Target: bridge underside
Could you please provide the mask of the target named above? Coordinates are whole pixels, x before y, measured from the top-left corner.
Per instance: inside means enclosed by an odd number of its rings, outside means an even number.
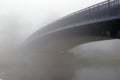
[[[38,38],[32,39],[27,43],[25,48],[26,52],[24,55],[24,61],[26,65],[25,70],[24,70],[27,80],[39,79],[40,80],[72,80],[70,79],[74,78],[75,64],[75,60],[73,55],[72,54],[68,54],[68,51],[74,47],[79,46],[77,45],[83,44],[89,42],[101,40],[112,39],[119,38],[120,36],[120,19],[115,19],[117,20],[112,20],[106,21],[90,24],[85,25],[81,26],[77,26],[70,28],[58,31],[48,34],[44,36],[36,37]]]
[[[72,53],[71,55],[68,51],[79,45],[89,42],[103,40],[111,39],[120,38],[120,9],[119,11],[120,5],[120,1],[118,0],[108,0],[106,1],[95,5],[87,8],[87,9],[82,10],[62,18],[48,25],[31,36],[26,42],[23,48],[25,48],[23,50],[25,51],[22,58],[25,66],[22,69],[24,73],[22,73],[26,76],[21,80],[74,80],[74,75],[76,67],[76,58],[75,58]],[[84,60],[88,58],[83,58],[85,59],[80,59],[83,65],[85,64]],[[98,80],[103,80],[103,78],[101,79],[101,78]],[[119,64],[119,62],[120,60],[117,60]],[[86,78],[82,79],[85,80],[86,80]],[[93,61],[95,60],[91,60],[89,61]],[[90,79],[88,80],[92,80],[94,79]]]
[[[65,48],[62,50],[66,50],[66,51],[73,47],[84,43],[93,41],[100,40],[115,38],[119,38],[120,36],[120,19],[116,19],[116,20],[105,21],[96,23],[89,24],[81,26],[77,26],[70,28],[58,31],[42,36],[40,35],[35,38],[32,39],[26,44],[30,45],[27,47],[30,48],[37,50],[41,50],[39,51],[45,50],[46,52],[45,48],[47,48],[47,50],[49,50],[48,46],[50,45],[51,48],[55,49],[55,48],[62,46],[60,47]],[[54,47],[51,47],[52,46],[54,45]]]

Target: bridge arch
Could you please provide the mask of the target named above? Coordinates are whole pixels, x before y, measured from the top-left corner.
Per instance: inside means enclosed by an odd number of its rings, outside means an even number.
[[[28,38],[24,44],[23,49],[25,52],[24,61],[27,67],[26,67],[24,71],[25,71],[26,77],[29,80],[33,80],[36,76],[36,79],[49,80],[71,80],[74,76],[74,74],[75,64],[73,55],[69,54],[67,54],[69,50],[78,45],[83,44],[87,42],[96,41],[102,40],[115,39],[120,37],[119,33],[120,29],[120,1],[118,0],[110,0],[90,7],[83,10],[79,11],[67,16],[48,25],[42,29],[33,34],[30,38]],[[91,12],[92,10],[93,12],[93,13]]]

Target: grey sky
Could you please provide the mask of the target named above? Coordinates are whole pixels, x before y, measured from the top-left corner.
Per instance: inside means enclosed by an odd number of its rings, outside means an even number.
[[[16,66],[17,61],[21,60],[21,59],[20,55],[25,56],[21,58],[25,58],[26,54],[25,55],[23,54],[16,53],[16,47],[20,47],[18,45],[34,32],[39,29],[43,27],[49,23],[54,21],[64,16],[92,5],[106,0],[0,0],[0,64],[1,66],[6,65],[2,68],[0,68],[0,74],[0,78],[7,80],[6,78],[12,78],[11,75],[14,76],[15,80],[22,76],[20,75],[16,76],[12,75],[15,74],[19,72],[18,68]],[[75,53],[73,49],[73,53],[77,55],[85,54],[83,56],[83,57],[87,57],[85,56],[91,57],[92,54],[92,58],[97,56],[98,57],[103,57],[103,55],[106,55],[105,59],[102,61],[106,60],[107,57],[110,58],[109,60],[112,58],[117,57],[119,58],[120,57],[119,52],[120,52],[119,48],[120,46],[119,45],[120,41],[118,40],[107,40],[105,41],[97,42],[85,44],[76,48],[77,49]],[[84,68],[82,70],[82,72],[79,72],[79,69],[76,76],[79,80],[79,76],[81,79],[87,76],[82,76],[85,74],[89,75],[90,73],[90,78],[92,76],[98,77],[95,75],[100,75],[100,79],[103,80],[101,76],[102,75],[103,76],[110,75],[110,77],[107,76],[107,78],[105,77],[106,79],[111,78],[111,80],[119,74],[120,74],[119,67],[120,65],[118,65],[117,64],[120,62],[114,62],[116,63],[117,66],[116,66],[114,70],[113,66],[114,68],[113,64],[112,67],[104,67],[104,66],[100,68],[95,66],[96,67]],[[40,59],[45,58],[42,55]],[[37,59],[36,57],[35,62],[33,59],[33,62],[34,64]],[[82,75],[80,76],[79,75],[80,73]],[[64,70],[66,71],[66,67]],[[4,76],[1,77],[1,74],[2,75]],[[117,72],[117,73],[115,72],[116,70]],[[92,71],[93,74],[91,74]],[[10,76],[7,75],[11,74],[10,75]],[[94,50],[94,54],[93,52]],[[114,53],[114,57],[113,56]]]

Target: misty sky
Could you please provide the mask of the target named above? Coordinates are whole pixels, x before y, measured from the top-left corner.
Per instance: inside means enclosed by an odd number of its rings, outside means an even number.
[[[19,34],[20,38],[26,39],[25,38],[27,37],[32,33],[36,31],[38,29],[49,23],[54,21],[59,18],[71,13],[89,6],[106,0],[0,0],[0,30],[1,34],[0,36],[4,37],[4,35],[7,35],[13,33],[11,32],[16,32],[16,34]]]
[[[14,66],[20,58],[21,61],[21,57],[13,50],[16,50],[16,45],[17,43],[21,43],[21,41],[23,41],[34,32],[39,29],[52,22],[64,16],[69,14],[87,7],[100,2],[104,1],[106,0],[0,0],[0,74],[0,78],[7,78],[10,80],[14,80],[8,78],[12,76],[11,75],[18,79],[21,75],[16,76],[15,74],[19,72],[15,66]],[[92,58],[97,56],[98,57],[104,57],[105,54],[105,59],[103,60],[106,60],[106,58],[115,58],[115,60],[120,57],[119,53],[120,51],[119,46],[120,48],[120,43],[119,39],[115,40],[111,40],[84,44],[84,45],[76,47],[74,52],[74,50],[73,49],[73,53],[78,56],[79,55],[83,55],[83,57],[91,57],[92,54]],[[95,76],[96,78],[99,77],[95,75],[99,75],[100,79],[103,80],[101,76],[105,76],[109,74],[111,76],[107,77],[112,79],[104,79],[107,80],[114,80],[113,78],[117,76],[118,79],[118,74],[120,74],[120,70],[119,67],[120,65],[118,65],[114,68],[113,68],[114,66],[113,65],[109,67],[111,68],[105,67],[106,68],[102,67],[101,68],[97,67],[83,68],[81,73],[78,69],[77,75],[78,73],[77,77],[79,80],[79,76],[83,78],[80,79],[84,78],[84,74]],[[4,64],[5,68],[1,68]],[[20,54],[20,56],[23,55],[24,57],[24,54]],[[40,57],[44,58],[44,56],[42,56]],[[1,74],[2,75],[4,76],[1,77]],[[37,59],[38,58],[34,59],[37,60]],[[56,57],[57,61],[59,58],[57,59]],[[9,64],[10,66],[10,67],[8,66]],[[114,69],[116,68],[117,66],[117,69]],[[117,73],[115,72],[116,70],[117,72]],[[35,64],[34,60],[33,61]],[[117,64],[120,62],[116,63]],[[93,74],[90,73],[92,72]],[[2,80],[4,79],[0,79],[1,80]],[[8,80],[6,79],[5,79],[4,80]],[[11,66],[12,64],[12,68]],[[99,73],[100,71],[100,75]],[[104,71],[104,75],[103,73]]]

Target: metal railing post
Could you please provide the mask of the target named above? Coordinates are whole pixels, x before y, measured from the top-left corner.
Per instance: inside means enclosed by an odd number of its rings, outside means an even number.
[[[110,16],[110,0],[106,0],[108,1],[108,16]]]

